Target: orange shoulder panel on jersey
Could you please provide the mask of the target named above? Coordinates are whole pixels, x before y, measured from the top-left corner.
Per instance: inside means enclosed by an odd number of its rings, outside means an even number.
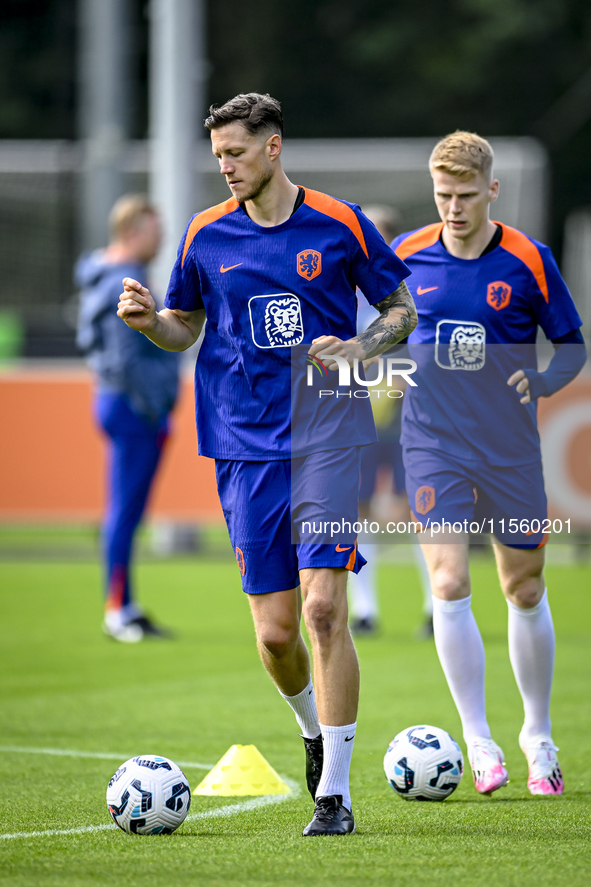
[[[403,261],[411,255],[436,243],[440,236],[443,227],[443,223],[434,223],[423,228],[411,234],[400,243],[395,251],[396,255]]]
[[[211,207],[196,215],[190,225],[185,240],[181,263],[181,268],[184,263],[185,258],[192,242],[198,231],[207,225],[217,220],[223,216],[235,210],[239,205],[233,196],[226,201],[215,206]]]
[[[347,205],[337,199],[316,191],[305,189],[305,203],[314,209],[339,221],[346,225],[355,236],[367,257],[369,257],[364,235],[357,217],[354,211]]]
[[[549,296],[546,276],[542,258],[538,249],[532,241],[524,234],[518,230],[501,223],[494,222],[502,227],[502,237],[499,245],[523,262],[531,271],[546,302],[549,303]]]

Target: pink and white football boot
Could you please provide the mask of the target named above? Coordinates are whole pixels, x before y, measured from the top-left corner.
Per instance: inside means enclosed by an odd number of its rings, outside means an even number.
[[[559,749],[554,744],[550,736],[541,734],[526,740],[522,733],[519,738],[519,744],[527,759],[529,768],[528,783],[528,790],[534,795],[542,795],[546,796],[561,795],[564,789],[564,782],[562,773],[558,762],[556,753]]]
[[[468,753],[476,789],[479,793],[487,795],[506,785],[509,781],[508,773],[505,767],[504,754],[500,747],[491,738],[477,737],[469,744]]]

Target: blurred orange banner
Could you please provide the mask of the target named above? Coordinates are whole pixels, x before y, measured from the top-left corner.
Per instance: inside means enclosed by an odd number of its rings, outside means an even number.
[[[550,516],[565,520],[570,518],[575,529],[591,529],[591,368],[588,362],[582,373],[564,389],[552,397],[539,399],[538,413],[546,491],[549,502]]]
[[[93,388],[91,374],[85,369],[78,366],[74,369],[57,368],[4,370],[0,375],[0,414],[2,418],[2,432],[0,436],[0,520],[35,521],[46,520],[99,520],[103,512],[105,495],[105,443],[92,415]],[[172,417],[172,430],[155,483],[148,511],[152,517],[181,522],[224,521],[217,495],[213,460],[198,456],[194,412],[192,378],[183,378],[179,401]]]
[[[4,370],[0,376],[0,414],[2,418],[2,433],[0,437],[0,520],[99,520],[104,506],[105,445],[92,417],[92,381],[90,373],[79,365],[74,369],[24,369]],[[580,376],[558,394],[539,401],[539,420],[546,484],[551,516],[564,519],[571,518],[573,528],[591,529],[591,371],[588,365]],[[223,517],[217,495],[213,460],[198,456],[194,414],[192,378],[185,377],[182,382],[180,399],[172,419],[172,433],[155,484],[149,508],[151,517],[182,522],[223,522]]]

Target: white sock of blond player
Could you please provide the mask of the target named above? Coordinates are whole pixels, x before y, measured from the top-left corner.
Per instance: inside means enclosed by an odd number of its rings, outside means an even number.
[[[356,574],[350,573],[349,578],[349,593],[351,613],[354,619],[365,619],[376,620],[378,616],[378,606],[376,588],[376,558],[378,546],[374,544],[364,543],[358,546],[358,552],[367,559],[367,564]]]
[[[485,655],[481,636],[471,609],[471,596],[458,601],[445,601],[433,596],[433,618],[434,638],[439,658],[453,698],[461,718],[464,738],[469,746],[475,737],[490,738],[490,730],[486,719],[484,678],[485,670]]]
[[[340,795],[343,799],[342,804],[351,811],[351,800],[349,784],[349,775],[356,728],[356,723],[344,726],[334,726],[320,725],[323,739],[323,748],[324,756],[322,776],[316,793],[316,797]]]
[[[317,711],[314,687],[310,678],[309,683],[305,689],[295,696],[287,696],[279,691],[288,704],[293,710],[302,734],[306,738],[315,738],[319,736],[321,731]]]
[[[523,701],[525,716],[523,734],[527,740],[541,734],[551,736],[551,724],[549,711],[555,648],[555,638],[552,618],[546,591],[538,605],[529,609],[522,609],[508,601],[509,618],[508,623],[509,655],[515,676]]]

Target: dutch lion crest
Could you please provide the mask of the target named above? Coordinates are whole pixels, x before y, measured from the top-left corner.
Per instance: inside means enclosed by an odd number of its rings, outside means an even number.
[[[485,364],[486,330],[482,324],[474,321],[468,321],[445,319],[437,322],[435,349],[435,361],[437,365],[445,369],[473,371],[481,369]]]
[[[298,274],[308,280],[312,280],[320,274],[322,270],[322,257],[321,253],[313,249],[306,249],[297,254],[297,268]]]
[[[450,367],[454,369],[473,370],[480,370],[484,364],[485,332],[480,328],[472,325],[456,326],[453,331],[450,340],[448,354]]]
[[[512,292],[512,287],[503,281],[495,281],[487,285],[487,304],[497,311],[501,310],[509,305]]]
[[[264,318],[265,330],[270,346],[293,346],[299,344],[303,338],[303,327],[299,300],[294,295],[283,298],[273,299],[266,304]]]

